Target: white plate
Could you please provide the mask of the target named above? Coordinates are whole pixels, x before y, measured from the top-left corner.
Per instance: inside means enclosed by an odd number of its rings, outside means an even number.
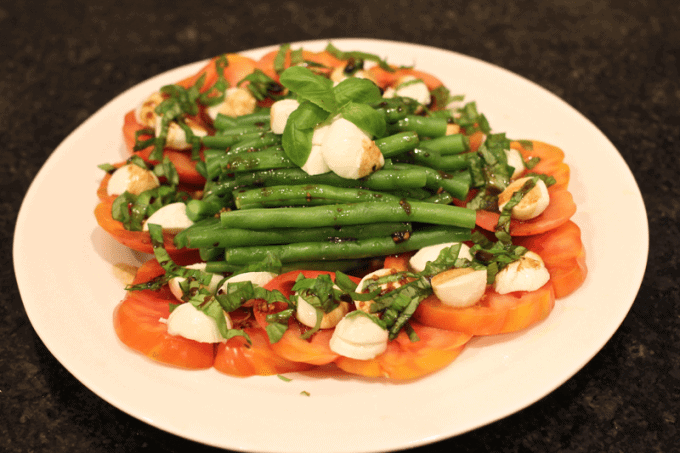
[[[160,365],[126,348],[118,340],[112,327],[112,312],[125,292],[112,271],[115,263],[139,264],[141,258],[109,238],[95,223],[96,188],[103,174],[97,164],[122,160],[123,153],[122,122],[124,114],[152,91],[196,72],[203,62],[181,67],[145,81],[115,98],[68,136],[49,158],[30,187],[18,217],[14,246],[14,262],[18,284],[30,322],[53,355],[83,384],[112,405],[149,424],[188,439],[227,449],[288,452],[385,451],[418,446],[460,434],[512,414],[551,392],[582,368],[614,333],[632,306],[645,269],[648,250],[647,219],[641,195],[632,175],[616,149],[592,123],[556,96],[523,78],[488,63],[445,50],[388,41],[350,39],[333,41],[342,50],[362,50],[388,57],[392,64],[412,64],[441,78],[453,92],[475,101],[496,132],[506,132],[510,138],[535,138],[561,147],[572,170],[570,187],[579,209],[573,219],[582,229],[589,271],[586,283],[571,296],[559,301],[547,320],[523,332],[473,340],[454,363],[445,369],[415,382],[397,383],[340,375],[291,374],[291,383],[273,376],[238,379],[211,370],[189,371]],[[293,44],[320,51],[327,41]],[[244,52],[255,59],[275,47]],[[625,263],[625,276],[617,271]]]

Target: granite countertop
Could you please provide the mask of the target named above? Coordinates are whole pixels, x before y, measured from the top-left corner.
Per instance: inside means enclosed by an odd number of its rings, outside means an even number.
[[[611,0],[577,1],[518,0],[507,2],[398,1],[385,8],[383,2],[348,0],[340,4],[300,0],[220,3],[220,7],[207,3],[104,1],[96,2],[74,1],[47,1],[39,7],[28,2],[5,2],[0,5],[0,129],[2,143],[0,231],[3,262],[0,317],[0,450],[11,452],[119,452],[145,450],[202,451],[214,450],[149,426],[110,405],[80,383],[53,357],[29,323],[18,291],[11,260],[13,230],[22,199],[36,173],[59,143],[89,116],[126,89],[165,70],[223,53],[291,41],[345,37],[366,37],[426,44],[470,55],[513,71],[556,94],[592,121],[617,147],[639,184],[648,213],[651,251],[639,294],[626,319],[600,352],[569,380],[540,401],[504,419],[418,451],[434,451],[438,446],[452,451],[679,452],[680,364],[680,298],[676,276],[678,272],[680,176],[677,163],[680,137],[680,8],[675,0],[662,0],[631,4]],[[46,220],[45,234],[50,234],[50,226],[69,222],[67,218]],[[625,262],[610,272],[625,275]]]

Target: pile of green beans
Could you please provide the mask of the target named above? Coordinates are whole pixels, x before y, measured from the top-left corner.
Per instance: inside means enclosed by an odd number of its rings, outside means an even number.
[[[262,109],[252,114],[234,118],[219,115],[215,122],[216,135],[201,138],[204,149],[206,182],[202,198],[188,202],[187,215],[196,223],[177,235],[174,241],[178,247],[198,248],[210,271],[231,272],[245,265],[260,261],[271,251],[287,267],[350,269],[374,257],[411,251],[436,243],[470,240],[470,229],[475,225],[475,211],[452,205],[454,199],[465,200],[471,184],[468,161],[469,140],[462,134],[446,135],[447,122],[445,118],[414,115],[414,104],[407,98],[393,98],[372,106],[385,115],[388,135],[374,140],[386,159],[386,166],[366,177],[355,180],[342,178],[331,172],[319,175],[309,175],[288,159],[282,147],[281,136],[270,131],[269,109]]]

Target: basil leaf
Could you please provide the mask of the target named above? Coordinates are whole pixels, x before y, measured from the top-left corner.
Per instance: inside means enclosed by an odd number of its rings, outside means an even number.
[[[336,86],[333,89],[334,94],[337,101],[338,105],[342,106],[350,101],[365,104],[371,104],[379,102],[383,99],[379,89],[376,84],[369,80],[355,77],[350,77],[342,81]]]
[[[343,106],[340,111],[342,117],[351,122],[361,129],[373,138],[384,137],[386,129],[386,122],[383,114],[366,104],[362,104],[350,101]]]
[[[306,163],[312,148],[312,137],[316,126],[328,118],[329,113],[314,104],[310,102],[303,102],[289,117],[282,136],[282,146],[286,155],[292,162],[301,167]]]
[[[294,66],[284,70],[280,77],[280,83],[291,91],[298,95],[299,98],[309,101],[327,112],[332,113],[337,110],[337,103],[333,91],[333,83],[330,79],[316,74],[309,69],[301,66]]]
[[[290,48],[290,44],[286,43],[281,45],[274,59],[274,68],[277,74],[279,74],[285,70],[285,64],[286,56]]]

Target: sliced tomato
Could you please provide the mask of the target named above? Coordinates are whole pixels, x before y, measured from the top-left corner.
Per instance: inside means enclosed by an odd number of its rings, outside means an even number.
[[[516,292],[502,295],[495,292],[492,287],[488,287],[486,293],[478,303],[473,306],[464,308],[455,308],[445,305],[433,294],[421,303],[413,316],[416,320],[428,326],[475,335],[489,335],[519,331],[546,318],[554,307],[555,296],[552,283],[548,283],[537,290],[529,292]]]
[[[411,326],[419,337],[419,341],[412,342],[404,331],[400,332],[396,339],[388,343],[387,351],[375,358],[368,360],[359,360],[340,356],[335,362],[338,367],[349,373],[372,377],[385,377],[399,380],[414,379],[428,374],[443,368],[452,362],[460,353],[473,335],[430,327],[411,321]]]
[[[396,69],[392,71],[389,71],[378,66],[374,66],[367,71],[374,77],[377,84],[380,88],[384,89],[395,84],[401,78],[409,75],[422,80],[427,86],[430,91],[431,91],[443,85],[442,81],[436,77],[426,72],[420,71],[413,69]]]
[[[540,234],[550,230],[556,228],[565,223],[575,214],[577,207],[570,192],[564,189],[550,192],[550,203],[544,212],[535,218],[524,221],[512,219],[510,223],[510,233],[513,237],[518,236],[524,236]],[[479,210],[476,215],[476,223],[479,227],[489,231],[494,231],[499,219],[500,215],[493,212]]]
[[[390,269],[394,269],[398,271],[407,271],[410,259],[414,253],[410,252],[397,255],[390,255],[385,257],[384,264],[383,268]]]
[[[134,250],[145,253],[152,254],[153,250],[149,233],[144,231],[132,231],[126,230],[121,222],[113,219],[112,214],[112,207],[113,201],[102,201],[96,206],[94,211],[96,219],[99,225],[118,242]],[[164,245],[167,251],[173,259],[177,257],[185,257],[198,259],[199,255],[197,249],[179,249],[173,244],[174,234],[168,232],[164,232]]]
[[[320,329],[307,340],[300,338],[304,328],[292,315],[289,320],[288,327],[282,338],[278,342],[271,344],[271,348],[280,356],[288,360],[316,365],[324,365],[334,361],[339,356],[330,349],[329,343],[333,333],[333,329]],[[284,296],[289,297],[292,293],[292,288],[300,272],[307,278],[314,278],[323,274],[330,275],[334,281],[334,274],[326,271],[314,271],[302,270],[300,271],[293,271],[279,275],[265,285],[265,290],[279,290]],[[254,304],[254,313],[259,325],[264,329],[268,324],[266,320],[267,314],[278,312],[286,308],[288,304],[282,303],[277,303],[269,307],[263,302]],[[355,277],[350,277],[356,284],[361,280]]]
[[[243,377],[257,375],[270,375],[283,373],[310,370],[314,365],[287,360],[275,353],[270,345],[266,332],[258,327],[244,328],[252,343],[248,344],[244,337],[235,337],[218,345],[214,363],[214,367],[219,371],[229,375]]]
[[[205,178],[196,170],[197,161],[191,160],[191,153],[188,151],[180,151],[167,148],[162,152],[174,165],[177,171],[180,181],[185,184],[195,186],[202,186],[205,182]],[[146,127],[137,122],[134,111],[130,111],[125,116],[123,130],[124,141],[129,155],[135,154],[139,156],[147,162],[158,163],[157,161],[151,161],[150,156],[153,150],[152,145],[139,151],[134,151],[135,139],[135,134]],[[149,138],[142,135],[141,139]]]
[[[346,65],[346,60],[341,60],[335,57],[327,51],[314,52],[303,50],[302,55],[303,60],[307,62],[312,62],[321,66],[317,67],[310,66],[310,68],[323,74],[329,74],[334,68]],[[275,71],[274,62],[279,50],[274,50],[264,55],[257,63],[257,68],[261,70],[270,77],[278,82],[279,74]],[[291,66],[291,50],[287,51],[283,68],[287,68]]]
[[[551,276],[551,281],[554,287],[555,297],[560,298],[567,296],[580,287],[585,280],[588,272],[585,260],[585,249],[581,239],[581,230],[574,222],[569,221],[559,227],[538,235],[516,238],[515,243],[525,247],[541,256]]]
[[[524,147],[521,142],[514,141],[510,143],[511,148],[516,149],[520,152],[525,161],[534,158],[539,158],[539,162],[532,169],[524,171],[526,173],[536,173],[550,175],[555,178],[556,183],[548,188],[552,191],[566,189],[568,186],[570,175],[570,168],[564,161],[565,154],[560,148],[540,141],[532,140],[532,145],[530,150]]]
[[[111,174],[107,173],[103,177],[97,190],[97,195],[100,201],[113,202],[117,196],[115,195],[108,195],[107,189],[108,183],[111,178]],[[116,168],[118,168],[123,164],[115,164]]]
[[[203,369],[212,367],[214,360],[214,344],[201,343],[178,336],[168,334],[166,324],[159,319],[167,319],[169,315],[169,305],[167,300],[161,299],[140,298],[134,293],[129,293],[114,312],[114,328],[120,340],[129,347],[159,362],[184,368],[195,369]]]
[[[223,75],[232,87],[236,86],[244,77],[253,72],[257,65],[256,61],[248,57],[237,54],[226,54],[228,65],[224,68]],[[199,72],[177,83],[185,88],[191,87],[204,75],[206,76],[200,91],[205,92],[217,82],[218,76],[216,62],[221,56],[217,56],[212,58]]]

